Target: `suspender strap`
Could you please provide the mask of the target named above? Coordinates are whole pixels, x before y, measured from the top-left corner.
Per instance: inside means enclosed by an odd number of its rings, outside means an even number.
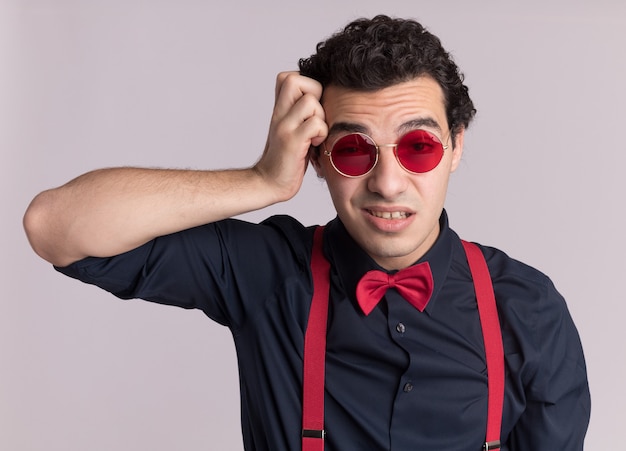
[[[324,424],[324,391],[327,315],[330,291],[329,264],[323,255],[322,244],[323,227],[319,227],[315,230],[311,266],[314,290],[304,344],[303,394],[302,451],[323,451],[325,435]],[[492,284],[487,265],[480,249],[474,244],[462,241],[466,254],[474,283],[486,355],[488,379],[488,411],[486,440],[483,446],[483,451],[500,450],[500,434],[505,384],[504,359],[501,332]]]
[[[315,231],[311,266],[313,278],[313,286],[314,292],[309,315],[308,325],[306,330],[304,348],[303,399],[302,451],[323,451],[325,434],[324,427],[324,390],[327,319],[328,305],[330,294],[330,281],[329,276],[330,266],[323,254],[322,245],[322,239],[323,227],[318,227]]]
[[[486,451],[500,449],[500,439],[505,380],[504,359],[501,331],[492,283],[484,257],[479,247],[472,243],[462,241],[467,257],[475,288],[480,320],[483,332],[483,337],[486,357],[488,380],[488,416],[486,440],[482,450]]]

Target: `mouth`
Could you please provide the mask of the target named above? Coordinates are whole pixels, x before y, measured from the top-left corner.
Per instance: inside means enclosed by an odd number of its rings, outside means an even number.
[[[406,219],[413,214],[405,211],[382,211],[366,210],[369,214],[375,217],[383,219],[393,220]]]

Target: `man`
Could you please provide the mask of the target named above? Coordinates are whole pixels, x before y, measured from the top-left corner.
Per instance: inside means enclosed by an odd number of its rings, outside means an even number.
[[[326,180],[338,216],[323,231],[323,254],[330,264],[327,324],[324,372],[314,378],[323,380],[325,450],[480,450],[484,445],[492,370],[487,375],[485,327],[479,318],[473,277],[460,239],[450,228],[443,208],[449,176],[457,168],[463,152],[464,133],[475,112],[460,72],[437,39],[416,22],[379,16],[371,20],[357,20],[319,46],[315,55],[300,61],[300,71],[278,74],[276,100],[266,147],[260,160],[251,168],[222,171],[190,171],[123,168],[94,171],[36,197],[25,215],[25,227],[34,250],[65,274],[98,285],[122,298],[139,298],[203,311],[212,319],[232,329],[239,360],[244,444],[248,450],[296,450],[302,447],[303,385],[303,356],[313,294],[319,294],[318,272],[311,269],[314,229],[283,215],[257,225],[228,218],[289,199],[297,193],[310,160],[318,175]],[[502,450],[581,450],[589,418],[590,403],[584,358],[577,333],[564,302],[547,277],[492,248],[481,246],[495,291],[506,371],[500,440]],[[392,280],[400,269],[428,267],[422,304],[416,308],[399,286],[388,288],[383,297],[367,304],[355,293],[363,291],[361,278],[372,270],[381,270]]]

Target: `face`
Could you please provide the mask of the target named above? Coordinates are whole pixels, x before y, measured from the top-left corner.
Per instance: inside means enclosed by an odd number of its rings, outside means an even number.
[[[328,156],[324,154],[325,146],[320,146],[320,155],[311,160],[319,176],[325,178],[337,213],[352,237],[377,263],[388,270],[404,268],[414,263],[433,245],[439,233],[439,220],[444,204],[449,178],[460,162],[463,146],[463,131],[457,133],[456,142],[452,145],[446,117],[443,93],[438,83],[429,77],[420,77],[374,92],[361,92],[335,86],[326,87],[322,101],[330,133],[325,143],[328,151],[337,138],[353,132],[359,132],[370,136],[378,145],[395,144],[406,133],[415,129],[424,129],[436,136],[447,148],[440,163],[431,171],[419,174],[410,173],[400,166],[391,147],[380,146],[377,165],[366,175],[354,178],[343,176],[334,169]]]

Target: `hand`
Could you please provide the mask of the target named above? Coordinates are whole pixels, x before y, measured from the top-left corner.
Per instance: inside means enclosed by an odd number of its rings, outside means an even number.
[[[264,179],[267,183],[273,185],[279,200],[286,200],[294,196],[300,188],[308,163],[309,149],[313,146],[319,146],[326,138],[328,131],[324,111],[320,103],[322,92],[322,86],[315,80],[300,75],[296,72],[283,72],[277,75],[276,90],[276,98],[267,141],[262,157],[257,163],[254,168]]]

